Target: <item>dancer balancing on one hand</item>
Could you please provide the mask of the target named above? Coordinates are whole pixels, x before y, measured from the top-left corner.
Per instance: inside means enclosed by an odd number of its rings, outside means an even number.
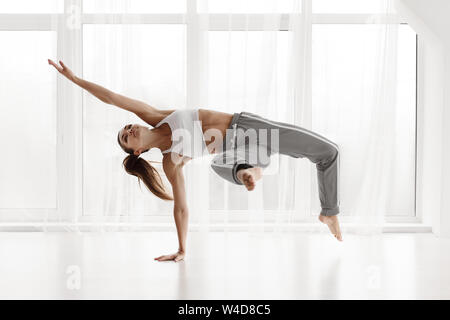
[[[271,155],[278,153],[297,158],[305,157],[316,164],[321,208],[319,220],[326,224],[337,240],[342,241],[341,233],[337,216],[339,212],[339,150],[338,145],[318,134],[298,126],[286,123],[273,121],[250,112],[243,112],[231,114],[205,109],[169,110],[160,110],[141,101],[133,99],[111,91],[101,86],[78,77],[61,61],[57,64],[49,59],[48,62],[61,74],[102,101],[134,113],[153,128],[134,124],[128,124],[119,130],[117,138],[118,144],[128,155],[122,162],[127,173],[138,177],[154,195],[164,200],[174,200],[173,210],[179,245],[176,253],[161,256],[155,259],[159,261],[173,260],[179,261],[185,258],[189,211],[186,197],[183,167],[190,159],[210,154],[216,154],[211,163],[211,167],[218,175],[232,183],[245,186],[247,190],[252,191],[262,177],[262,172],[269,164]],[[158,172],[148,161],[139,156],[153,148],[159,148],[163,154],[162,165],[165,174],[172,187],[172,193],[168,192]],[[263,133],[268,135],[265,139],[261,139]]]

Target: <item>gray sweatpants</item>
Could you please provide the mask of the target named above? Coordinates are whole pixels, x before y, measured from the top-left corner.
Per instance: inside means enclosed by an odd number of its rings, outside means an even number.
[[[235,174],[242,168],[255,166],[265,168],[270,164],[270,156],[277,153],[297,158],[307,158],[312,162],[316,164],[320,203],[322,208],[321,214],[326,216],[337,215],[339,211],[339,148],[337,144],[313,132],[298,126],[286,123],[273,121],[249,112],[234,113],[223,143],[223,151],[214,157],[211,164],[214,171],[223,178],[235,184],[242,185]]]

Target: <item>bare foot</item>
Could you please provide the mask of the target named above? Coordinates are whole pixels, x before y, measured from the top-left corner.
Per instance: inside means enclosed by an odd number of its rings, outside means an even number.
[[[253,168],[242,169],[237,172],[237,177],[246,187],[248,191],[252,191],[255,187],[257,179],[258,180],[261,178],[262,172],[261,168],[257,167],[251,167]]]
[[[325,216],[321,215],[320,214],[319,219],[322,223],[327,224],[328,227],[331,232],[336,238],[339,241],[343,241],[340,229],[339,222],[337,216]]]

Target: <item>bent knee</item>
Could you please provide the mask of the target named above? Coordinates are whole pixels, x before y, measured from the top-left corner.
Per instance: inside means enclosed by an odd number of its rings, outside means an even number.
[[[339,154],[339,150],[333,147],[334,148],[330,149],[330,153],[325,157],[324,157],[322,161],[319,162],[320,166],[324,168],[327,168],[337,161]]]

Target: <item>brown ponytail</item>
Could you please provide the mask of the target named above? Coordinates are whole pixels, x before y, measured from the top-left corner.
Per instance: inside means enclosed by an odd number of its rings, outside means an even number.
[[[138,177],[138,181],[143,181],[147,188],[155,195],[161,199],[166,200],[173,200],[173,198],[166,190],[162,180],[156,168],[151,165],[150,162],[144,159],[133,154],[129,154],[123,161],[123,165],[126,172],[137,177]]]

